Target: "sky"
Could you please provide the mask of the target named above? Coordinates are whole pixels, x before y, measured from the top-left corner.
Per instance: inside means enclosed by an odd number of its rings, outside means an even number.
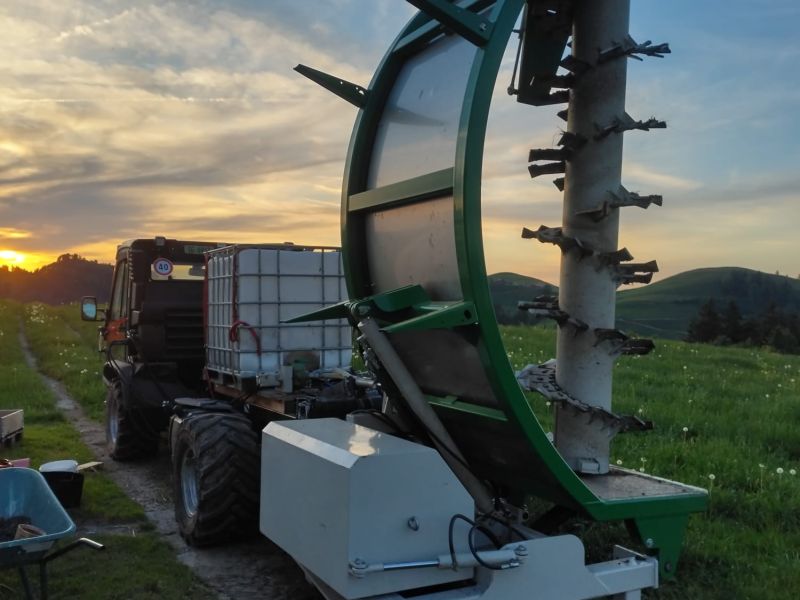
[[[416,9],[402,0],[185,0],[178,2],[139,0],[8,0],[0,6],[0,263],[35,269],[67,251],[111,263],[116,244],[125,239],[155,236],[230,242],[283,242],[338,245],[341,175],[356,109],[292,71],[299,62],[366,86],[385,50]],[[800,5],[793,0],[671,0],[632,0],[631,34],[637,41],[670,42],[672,55],[628,64],[627,111],[637,120],[655,116],[668,122],[667,130],[626,133],[622,182],[629,190],[664,196],[664,207],[623,210],[620,240],[640,262],[657,258],[661,269],[656,279],[698,267],[739,266],[797,276],[800,272],[798,229],[800,222],[800,36]],[[514,47],[509,49],[496,87],[484,158],[483,223],[488,272],[513,271],[557,283],[559,255],[553,247],[519,239],[520,228],[561,224],[561,197],[548,178],[528,178],[527,149],[553,146],[563,124],[554,114],[563,107],[530,107],[518,104],[504,92],[511,77]]]

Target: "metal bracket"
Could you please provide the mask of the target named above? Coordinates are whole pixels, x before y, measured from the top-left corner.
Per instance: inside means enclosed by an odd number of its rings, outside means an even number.
[[[557,188],[558,190],[563,192],[564,191],[565,183],[565,177],[561,177],[554,180],[553,179],[553,183]]]
[[[358,85],[345,80],[298,63],[294,68],[295,71],[308,78],[329,91],[346,100],[358,108],[364,108],[369,96],[369,90]]]
[[[642,196],[637,193],[628,191],[624,186],[620,186],[619,190],[615,193],[610,191],[607,193],[611,196],[611,200],[606,200],[596,208],[580,211],[575,214],[580,215],[584,215],[589,217],[596,221],[600,221],[608,216],[612,209],[635,206],[646,209],[652,204],[661,206],[664,198],[660,195],[654,195]]]
[[[557,384],[556,377],[555,359],[540,365],[528,365],[515,375],[522,388],[528,391],[536,391],[550,401],[571,409],[579,413],[589,414],[594,418],[599,419],[603,427],[609,429],[613,434],[636,430],[645,430],[652,429],[652,423],[631,415],[618,415],[605,409],[589,405],[573,397]]]
[[[595,136],[595,140],[603,139],[612,133],[622,133],[626,131],[635,130],[649,131],[651,129],[663,129],[667,127],[666,121],[660,121],[653,117],[645,121],[635,121],[629,114],[624,113],[622,117],[615,117],[611,124],[605,126],[595,125],[597,132]]]
[[[481,47],[488,43],[493,29],[493,24],[488,20],[475,13],[444,0],[406,0],[421,11],[456,33],[474,45]]]
[[[619,329],[606,329],[598,328],[594,330],[597,340],[595,346],[605,342],[611,343],[612,347],[610,355],[614,356],[623,355],[645,355],[650,353],[655,347],[654,343],[651,339],[635,338],[631,338]]]
[[[663,58],[665,54],[671,53],[669,45],[665,43],[654,45],[648,40],[639,45],[629,34],[621,44],[617,44],[607,49],[599,51],[598,56],[598,65],[621,57],[627,57],[642,61],[643,59],[638,54],[659,58]]]

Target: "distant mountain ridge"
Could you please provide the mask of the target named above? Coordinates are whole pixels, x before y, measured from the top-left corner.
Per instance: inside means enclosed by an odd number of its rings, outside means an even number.
[[[77,301],[83,296],[95,295],[100,303],[108,303],[114,266],[87,260],[75,254],[63,254],[53,263],[32,272],[17,268],[0,267],[0,298],[16,300],[22,302],[37,301],[55,305]]]
[[[640,288],[620,291],[617,298],[617,327],[623,330],[656,337],[681,338],[686,334],[689,322],[697,313],[701,305],[711,298],[721,310],[732,301],[736,302],[744,317],[759,314],[771,305],[786,312],[800,312],[800,280],[781,275],[771,274],[739,267],[699,268],[681,273]],[[490,286],[499,322],[518,322],[505,320],[516,308],[516,301],[534,299],[548,285],[552,296],[558,292],[556,287],[540,280],[512,273],[501,273],[489,276]]]

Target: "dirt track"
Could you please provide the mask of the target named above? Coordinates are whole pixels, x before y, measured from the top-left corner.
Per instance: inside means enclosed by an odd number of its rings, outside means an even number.
[[[104,470],[127,495],[141,505],[160,536],[173,547],[179,560],[191,568],[197,576],[211,587],[221,600],[255,599],[280,600],[318,600],[322,597],[308,584],[298,566],[276,546],[263,537],[247,543],[230,544],[223,547],[200,549],[187,546],[177,532],[173,511],[169,458],[165,448],[154,461],[134,463],[117,463],[111,460],[106,451],[103,425],[87,418],[77,403],[72,400],[61,383],[39,372],[43,379],[56,395],[57,405],[79,432],[84,442],[104,465]],[[111,527],[78,522],[78,534],[87,536],[100,531],[122,533],[131,528],[125,526]],[[36,360],[31,351],[22,329],[18,337],[28,365],[38,370]],[[302,518],[302,515],[287,515],[287,518]]]

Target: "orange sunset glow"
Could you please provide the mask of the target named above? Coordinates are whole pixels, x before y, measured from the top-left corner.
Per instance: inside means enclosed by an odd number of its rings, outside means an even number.
[[[299,62],[366,86],[390,40],[415,10],[411,4],[389,0],[319,3],[309,12],[290,2],[211,4],[208,10],[192,3],[119,4],[72,0],[64,3],[48,2],[50,18],[39,21],[26,3],[10,3],[0,11],[6,35],[0,42],[6,60],[1,70],[0,139],[0,264],[34,270],[69,252],[109,264],[122,240],[160,235],[174,238],[249,243],[284,241],[338,246],[341,176],[356,109],[292,71]],[[640,3],[632,14],[631,31],[637,35],[662,23],[678,53],[649,67],[630,63],[628,112],[638,119],[652,114],[669,122],[668,131],[626,135],[622,182],[632,192],[664,195],[664,206],[623,212],[620,242],[640,260],[659,259],[657,280],[693,268],[736,265],[770,272],[797,273],[798,177],[796,173],[797,120],[788,119],[797,78],[785,78],[794,66],[791,54],[755,53],[750,44],[731,58],[727,33],[714,38],[716,19],[706,21],[714,37],[706,44],[678,23],[669,3]],[[488,272],[511,271],[557,283],[560,254],[520,238],[521,227],[556,226],[561,222],[561,195],[548,178],[531,179],[524,162],[530,148],[549,148],[564,125],[552,111],[518,104],[505,93],[514,61],[514,47],[508,49],[494,94],[483,163],[483,238]],[[725,118],[710,118],[709,106],[726,107]],[[693,56],[703,54],[706,72],[697,68]],[[358,21],[358,34],[348,34]]]

